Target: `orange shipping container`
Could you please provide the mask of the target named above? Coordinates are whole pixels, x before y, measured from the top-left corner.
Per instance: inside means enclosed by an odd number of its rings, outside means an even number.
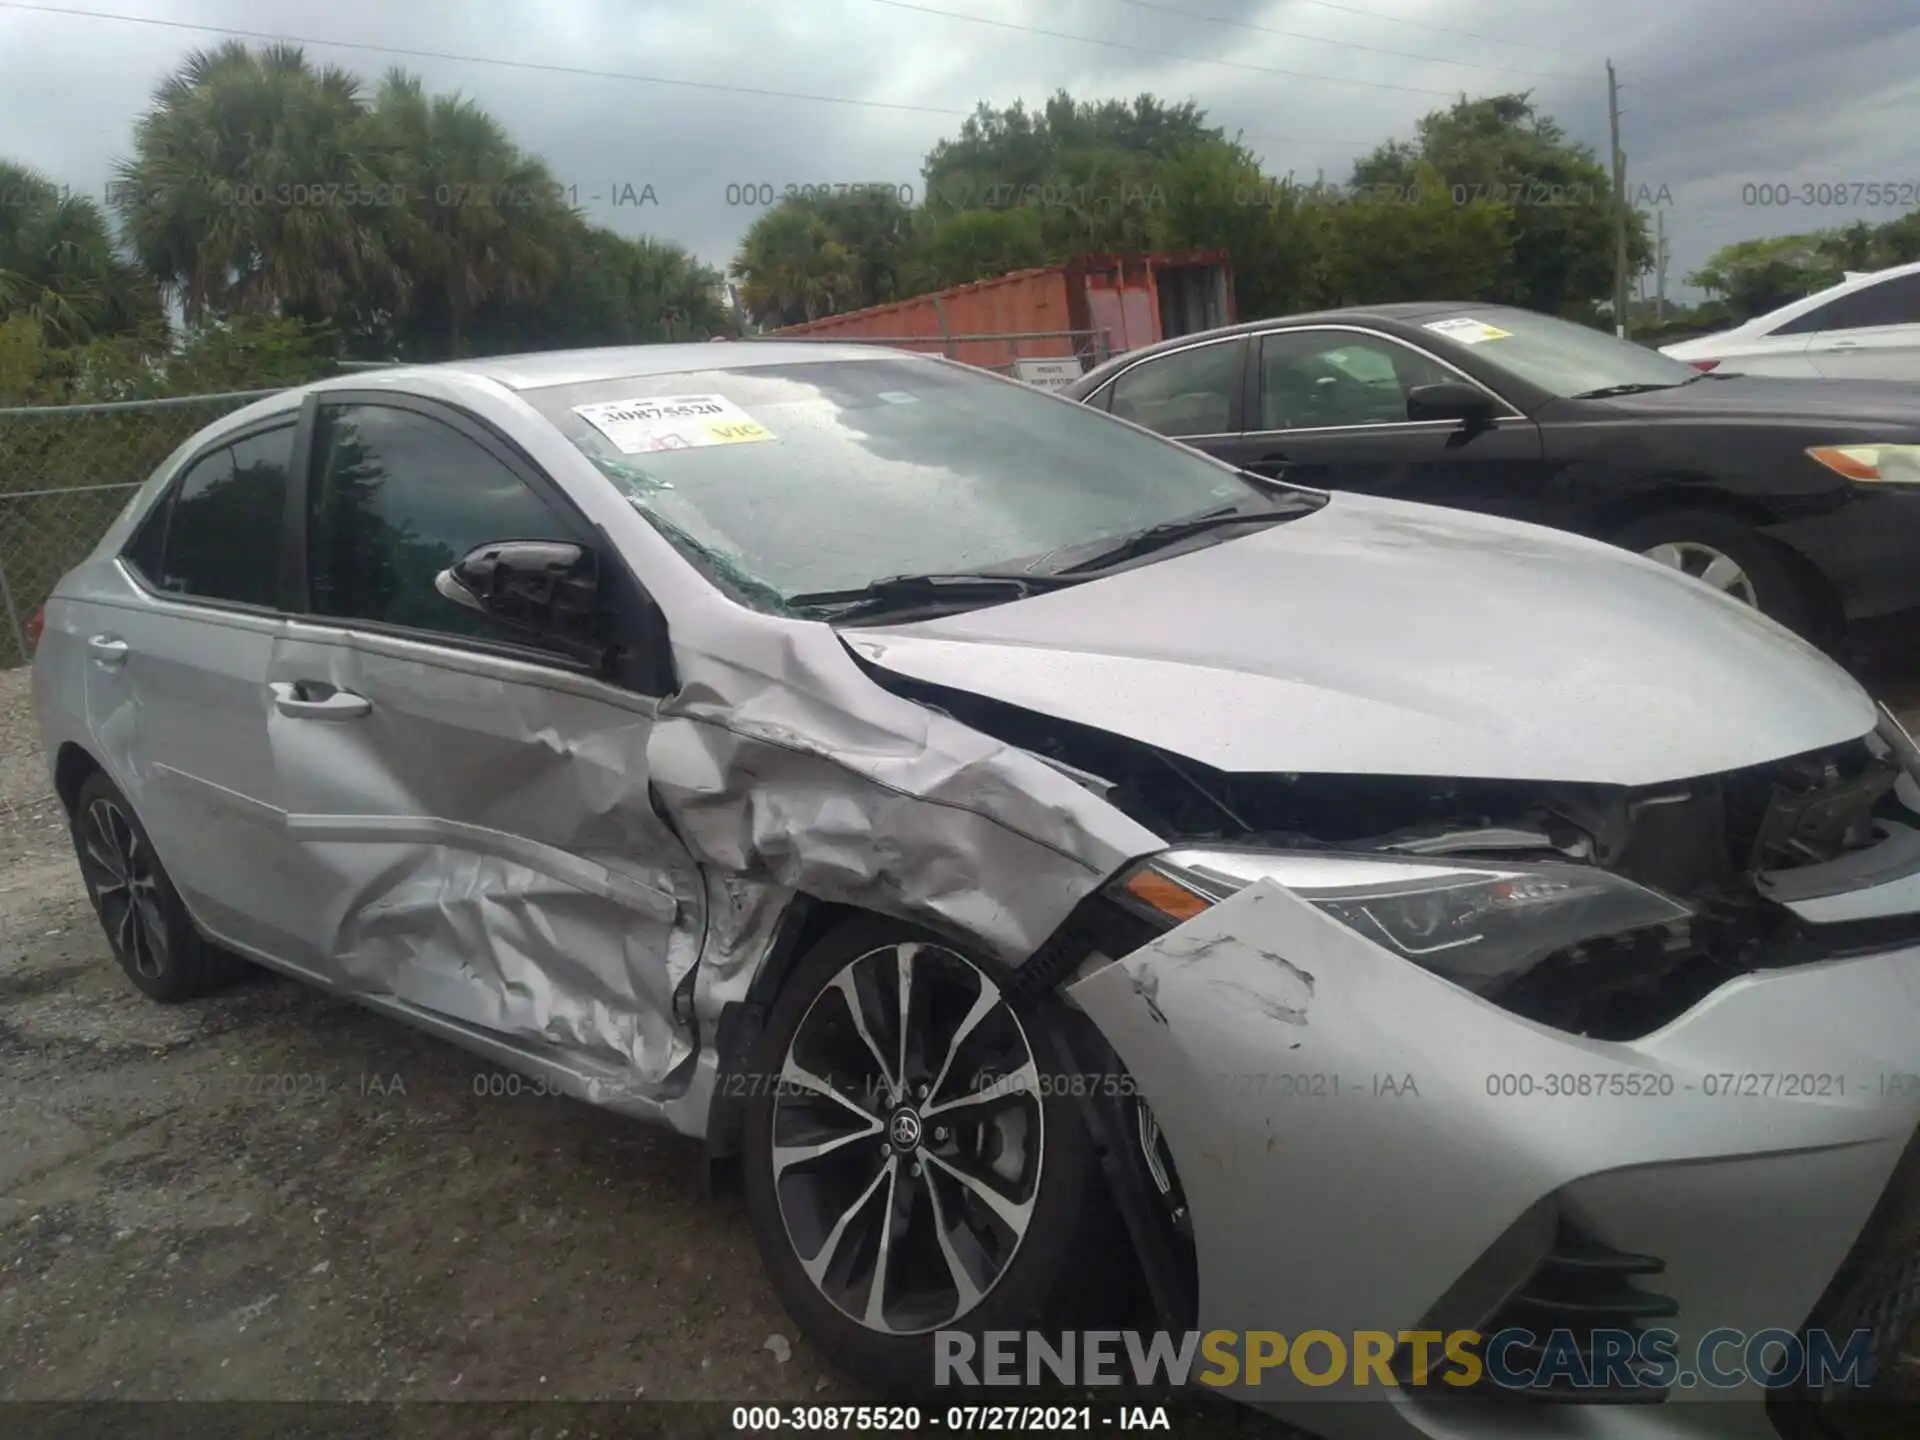
[[[1235,322],[1230,262],[1226,251],[1083,256],[1059,266],[1033,269],[781,329],[777,335],[900,345],[1015,374],[1015,361],[1077,358],[1084,369],[1117,352]]]

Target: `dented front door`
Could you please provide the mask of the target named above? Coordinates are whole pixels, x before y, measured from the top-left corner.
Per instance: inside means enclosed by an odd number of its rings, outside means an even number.
[[[484,618],[440,596],[433,577],[472,546],[499,539],[581,539],[578,523],[515,455],[431,408],[352,404],[321,407],[315,422],[304,541],[310,613],[278,639],[270,668],[269,737],[290,831],[311,875],[298,918],[334,982],[358,993],[380,995],[540,1051],[560,1050],[598,1069],[617,1065],[641,1090],[661,1083],[690,1051],[674,1015],[674,992],[695,962],[705,916],[696,871],[684,848],[652,810],[645,757],[656,703],[499,638]]]

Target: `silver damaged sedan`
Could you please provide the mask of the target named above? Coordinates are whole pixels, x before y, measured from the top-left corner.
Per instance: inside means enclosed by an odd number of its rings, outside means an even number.
[[[1598,1332],[1667,1327],[1687,1349],[1717,1331],[1876,1329],[1882,1366],[1920,1309],[1891,1200],[1915,1187],[1920,1045],[1920,754],[1895,720],[1821,655],[1753,611],[1667,568],[1573,536],[1424,506],[1306,490],[1246,474],[1087,408],[955,363],[854,346],[760,342],[544,354],[361,374],[273,396],[207,427],[163,464],[45,606],[34,701],[89,893],[131,983],[160,1002],[203,995],[245,960],[294,976],[737,1159],[756,1235],[780,1298],[824,1352],[876,1386],[926,1386],[942,1335],[1067,1329],[1131,1307],[1168,1332],[1557,1331],[1590,1348]],[[1333,1437],[1770,1435],[1760,1379],[1726,1390],[1397,1383],[1346,1405],[1282,1367],[1225,1390]]]

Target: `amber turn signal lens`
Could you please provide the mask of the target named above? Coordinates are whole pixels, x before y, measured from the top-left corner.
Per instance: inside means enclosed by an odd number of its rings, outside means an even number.
[[[1124,888],[1132,897],[1156,911],[1177,921],[1191,920],[1211,907],[1212,902],[1194,893],[1158,871],[1150,868],[1142,868],[1127,879]]]

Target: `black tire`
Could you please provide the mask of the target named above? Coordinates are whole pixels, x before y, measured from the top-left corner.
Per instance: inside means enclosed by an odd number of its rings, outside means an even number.
[[[233,957],[207,943],[196,930],[134,810],[104,773],[96,771],[81,786],[71,816],[71,834],[87,890],[116,958],[136,988],[153,1000],[174,1004],[209,994],[231,981],[240,967]]]
[[[1829,641],[1830,619],[1815,582],[1790,553],[1736,516],[1709,509],[1675,509],[1659,511],[1629,523],[1612,538],[1614,544],[1641,554],[1669,545],[1706,547],[1735,561],[1751,585],[1755,605],[1762,613],[1805,638]]]
[[[1040,1117],[1039,1166],[1025,1230],[973,1308],[916,1333],[884,1333],[841,1309],[808,1275],[781,1206],[773,1156],[776,1104],[793,1093],[780,1078],[801,1024],[844,970],[905,943],[925,945],[919,964],[959,957],[1004,994],[1005,970],[917,928],[882,917],[860,917],[829,932],[804,956],[785,986],[747,1062],[748,1094],[743,1136],[742,1175],[747,1211],[773,1285],[788,1313],[821,1353],[879,1392],[897,1398],[926,1397],[934,1393],[934,1329],[968,1331],[977,1340],[981,1331],[1038,1329],[1050,1334],[1123,1312],[1133,1271],[1121,1229],[1076,1099],[1043,1082],[1034,1098]],[[937,1228],[954,1237],[962,1227],[926,1223],[926,1217],[955,1212],[959,1187],[929,1159],[923,1180],[899,1181],[931,1190],[937,1173],[948,1199],[908,1203],[897,1243],[938,1246]],[[857,1261],[877,1235],[879,1204],[859,1210],[861,1221],[843,1232]],[[826,1164],[883,1165],[863,1155],[867,1138]],[[1008,1006],[1024,1036],[1045,1022],[1030,1011]],[[929,1114],[925,1139],[947,1136],[958,1151],[962,1126],[939,1130]],[[879,1154],[891,1131],[883,1099],[869,1106],[882,1121]],[[935,1009],[938,981],[915,981],[929,996],[922,1010]],[[951,1078],[921,1105],[956,1093]],[[1044,1071],[1046,1047],[1035,1041],[1030,1054]],[[914,1268],[905,1249],[894,1273]],[[880,1035],[871,1049],[890,1047],[891,1041]],[[799,1185],[826,1184],[803,1173]],[[952,1047],[964,1056],[975,1042]],[[845,1211],[838,1198],[826,1210]],[[857,1178],[839,1193],[857,1189]]]

